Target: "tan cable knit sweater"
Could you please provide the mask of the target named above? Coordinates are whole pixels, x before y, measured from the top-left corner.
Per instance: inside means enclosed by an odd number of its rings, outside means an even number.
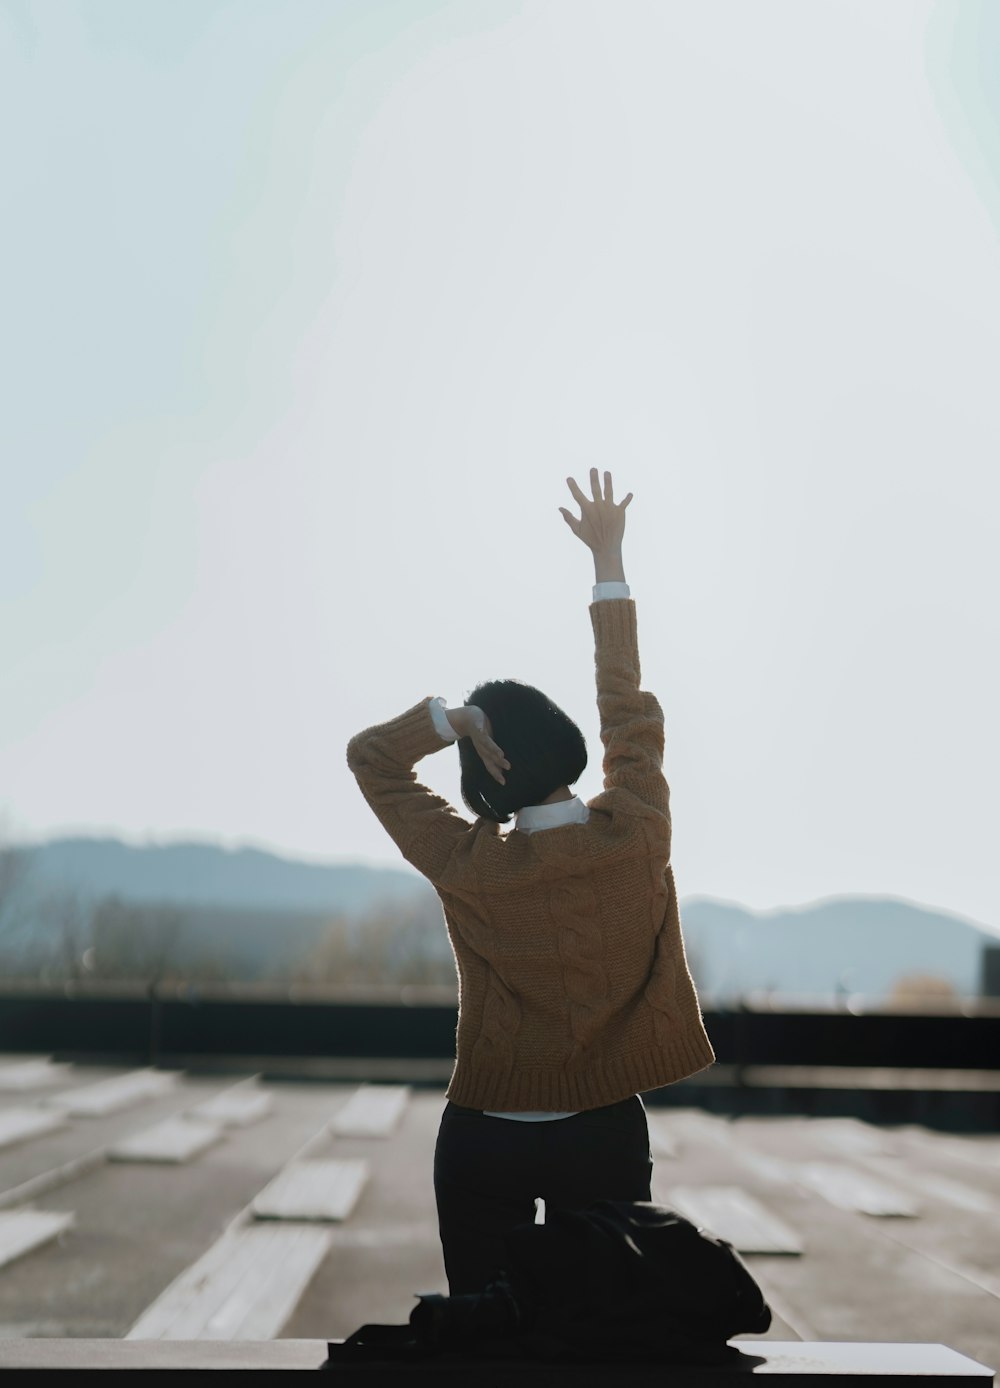
[[[459,1003],[455,1066],[446,1096],[458,1105],[487,1110],[581,1110],[598,1107],[683,1079],[711,1065],[715,1059],[686,962],[670,850],[669,789],[663,775],[664,718],[656,696],[641,689],[635,601],[627,598],[591,603],[605,790],[589,801],[590,819],[531,834],[509,832],[487,819],[463,819],[448,803],[417,782],[412,767],[421,758],[447,745],[435,730],[428,697],[394,719],[356,734],[347,746],[347,761],[365,798],[407,860],[429,879],[440,897],[458,969]]]

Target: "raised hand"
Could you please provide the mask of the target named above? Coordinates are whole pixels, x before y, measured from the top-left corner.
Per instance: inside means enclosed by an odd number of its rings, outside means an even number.
[[[633,496],[631,491],[620,505],[614,502],[611,474],[607,470],[604,474],[604,493],[602,497],[597,468],[589,470],[593,500],[586,498],[574,480],[567,477],[567,483],[582,512],[578,519],[561,506],[559,510],[574,533],[597,555],[605,555],[621,550],[625,524],[625,511]]]

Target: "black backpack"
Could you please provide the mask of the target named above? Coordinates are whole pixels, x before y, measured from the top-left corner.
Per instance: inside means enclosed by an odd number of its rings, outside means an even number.
[[[421,1295],[406,1326],[364,1325],[343,1343],[331,1342],[325,1367],[372,1360],[515,1358],[570,1362],[602,1360],[620,1362],[724,1363],[740,1355],[727,1341],[739,1333],[761,1334],[771,1326],[771,1312],[756,1281],[731,1244],[698,1227],[674,1211],[650,1202],[601,1201],[585,1210],[548,1209],[545,1224],[521,1224],[506,1235],[506,1262],[479,1294],[462,1296]]]

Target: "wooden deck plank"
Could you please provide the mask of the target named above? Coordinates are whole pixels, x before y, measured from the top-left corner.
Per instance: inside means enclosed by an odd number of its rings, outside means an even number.
[[[815,1118],[810,1120],[809,1130],[822,1146],[828,1147],[837,1153],[849,1157],[883,1156],[892,1154],[893,1150],[885,1134],[872,1125],[854,1118]]]
[[[916,1217],[919,1213],[919,1204],[908,1194],[869,1175],[844,1164],[817,1162],[794,1163],[794,1179],[820,1194],[826,1200],[842,1209],[878,1217]]]
[[[56,1212],[31,1209],[0,1211],[0,1268],[56,1237],[73,1224],[75,1216],[70,1212]]]
[[[73,1090],[46,1097],[39,1101],[48,1107],[59,1109],[73,1116],[103,1116],[152,1097],[160,1095],[176,1086],[179,1079],[179,1073],[148,1068],[134,1071]]]
[[[409,1099],[410,1086],[364,1084],[358,1089],[332,1119],[330,1126],[331,1131],[338,1136],[367,1137],[387,1137],[396,1127]]]
[[[370,1163],[363,1159],[305,1159],[291,1162],[252,1202],[253,1213],[257,1219],[340,1221],[349,1217],[368,1179]]]
[[[647,1113],[647,1123],[649,1132],[651,1149],[655,1157],[677,1158],[679,1154],[678,1136],[669,1119],[659,1114]]]
[[[0,1149],[17,1144],[66,1126],[68,1122],[68,1116],[63,1113],[53,1112],[38,1108],[13,1108],[0,1112]]]
[[[255,1081],[245,1081],[227,1089],[189,1110],[190,1117],[226,1127],[244,1127],[260,1120],[273,1110],[273,1095],[257,1087]]]
[[[129,1339],[185,1338],[198,1339],[205,1325],[235,1289],[254,1257],[267,1259],[274,1245],[271,1229],[263,1230],[265,1236],[250,1243],[244,1236],[248,1230],[244,1227],[224,1234],[197,1260],[181,1273],[145,1310],[127,1333]]]
[[[286,1231],[294,1237],[283,1241],[283,1246],[271,1252],[275,1263],[266,1270],[270,1274],[266,1287],[261,1276],[246,1279],[223,1312],[217,1313],[208,1329],[212,1338],[250,1340],[274,1338],[287,1323],[318,1266],[330,1249],[329,1232],[299,1225]]]
[[[902,1131],[901,1135],[908,1151],[913,1152],[923,1151],[942,1154],[955,1161],[993,1171],[1000,1171],[1000,1143],[995,1138],[979,1135],[952,1136],[930,1130],[908,1127]]]
[[[912,1167],[905,1169],[904,1182],[932,1200],[957,1209],[1000,1218],[1000,1199],[969,1184],[938,1172],[919,1170]]]
[[[68,1064],[55,1063],[46,1058],[35,1058],[14,1062],[4,1060],[0,1065],[0,1092],[23,1092],[45,1087],[65,1079],[72,1067]]]
[[[108,1149],[108,1158],[113,1161],[181,1164],[192,1159],[223,1138],[223,1130],[220,1126],[195,1120],[181,1115],[169,1118],[142,1131],[122,1139]]]
[[[197,1262],[189,1267],[143,1314],[124,1338],[131,1340],[269,1340],[278,1336],[330,1246],[330,1231],[314,1228],[251,1225],[226,1234]]]
[[[804,1245],[800,1235],[757,1199],[738,1186],[707,1186],[673,1186],[668,1189],[666,1203],[699,1226],[703,1226],[718,1237],[729,1242],[741,1253],[787,1255],[802,1255]]]

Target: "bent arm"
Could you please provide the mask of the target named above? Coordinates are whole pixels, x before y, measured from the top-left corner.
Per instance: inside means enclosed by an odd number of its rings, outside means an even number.
[[[453,730],[444,728],[443,701],[425,699],[394,719],[357,733],[347,746],[347,762],[368,804],[399,848],[403,857],[434,883],[445,868],[457,841],[473,827],[445,800],[417,781],[413,768],[416,762],[454,740]]]

